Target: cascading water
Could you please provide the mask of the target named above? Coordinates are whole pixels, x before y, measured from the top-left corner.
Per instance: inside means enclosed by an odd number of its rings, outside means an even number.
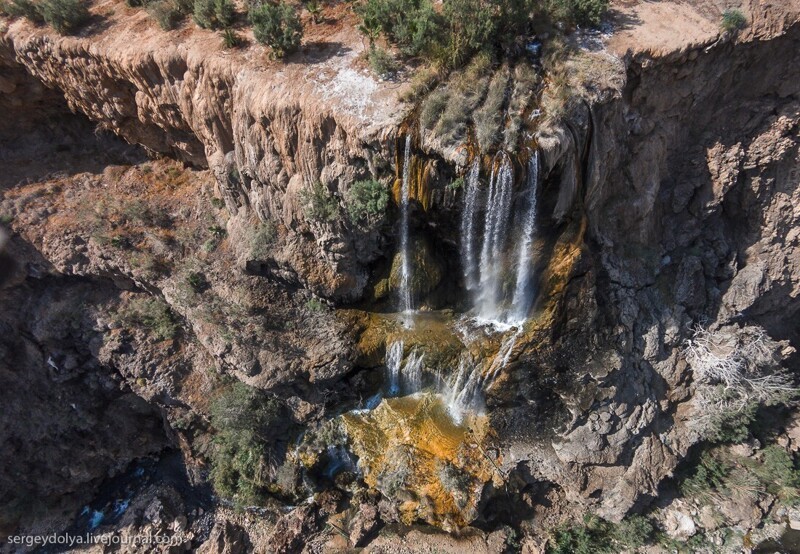
[[[491,360],[488,366],[473,359],[468,350],[463,353],[459,361],[458,369],[449,380],[444,380],[444,398],[452,418],[460,423],[466,411],[479,409],[483,401],[483,390],[490,385],[508,363],[521,330],[517,330],[503,340],[497,353]]]
[[[502,372],[509,362],[534,299],[531,281],[533,266],[531,251],[536,238],[539,155],[535,150],[529,158],[525,204],[518,211],[519,232],[512,233],[517,242],[512,243],[509,229],[512,213],[514,178],[512,161],[503,151],[494,158],[487,189],[483,193],[479,179],[480,161],[477,157],[470,166],[465,179],[465,200],[460,224],[461,238],[461,255],[465,284],[472,298],[478,325],[465,318],[462,339],[465,347],[455,372],[441,372],[436,388],[448,406],[453,419],[460,422],[467,411],[481,410],[483,402],[483,393]],[[424,355],[418,346],[405,356],[403,340],[399,340],[387,345],[386,357],[388,396],[417,393],[423,390]],[[399,308],[406,314],[405,326],[410,328],[413,303],[411,291],[411,265],[409,257],[409,216],[411,137],[405,139],[400,206],[401,210]],[[512,326],[517,329],[505,333],[494,356],[485,360],[473,359],[474,346],[499,330],[507,330]],[[504,290],[504,278],[513,270],[513,289]],[[483,325],[487,320],[492,326]]]
[[[402,341],[397,341],[389,345],[386,350],[385,364],[388,372],[388,394],[395,397],[400,391],[400,375],[403,358],[403,351],[404,345]]]
[[[476,156],[465,179],[465,203],[461,220],[461,238],[462,250],[461,255],[465,284],[468,291],[474,291],[478,283],[478,269],[475,254],[475,234],[474,230],[476,214],[479,181],[480,161]]]
[[[504,275],[511,263],[507,261],[509,246],[509,222],[511,218],[514,176],[512,163],[508,155],[502,152],[498,153],[493,163],[487,190],[485,194],[485,208],[482,230],[477,223],[481,192],[479,182],[479,159],[475,159],[470,167],[466,179],[464,206],[461,221],[461,254],[465,284],[472,298],[476,314],[479,320],[490,322],[497,326],[519,325],[524,322],[533,302],[533,291],[530,286],[532,263],[530,253],[536,234],[539,157],[538,151],[533,151],[528,163],[527,189],[528,193],[527,208],[521,216],[521,229],[516,247],[516,270],[514,290],[512,298],[504,297],[503,289]],[[476,249],[480,244],[480,257],[476,261]]]
[[[410,315],[413,310],[413,300],[410,286],[411,272],[408,247],[409,237],[409,207],[410,185],[411,139],[410,133],[406,138],[405,143],[402,175],[401,196],[400,206],[401,212],[400,247],[400,255],[401,259],[399,293],[401,311],[406,314],[405,323],[408,328],[412,322]]]
[[[402,369],[401,373],[406,391],[411,394],[418,392],[423,389],[423,382],[422,373],[424,366],[424,354],[412,349]]]
[[[422,390],[423,384],[424,354],[414,348],[404,360],[404,344],[402,340],[391,343],[386,349],[386,365],[388,376],[388,396],[396,396],[401,393],[412,394]]]
[[[528,172],[527,179],[529,204],[524,219],[521,239],[518,246],[516,282],[509,321],[515,323],[524,321],[527,317],[533,302],[533,291],[530,286],[532,265],[531,249],[537,229],[537,205],[538,189],[539,153],[536,149],[528,161]]]
[[[477,310],[480,318],[492,321],[500,320],[499,298],[501,293],[503,262],[511,204],[513,181],[513,168],[507,155],[501,152],[499,168],[493,167],[489,185],[483,234],[483,243],[479,266],[480,276],[477,294]]]

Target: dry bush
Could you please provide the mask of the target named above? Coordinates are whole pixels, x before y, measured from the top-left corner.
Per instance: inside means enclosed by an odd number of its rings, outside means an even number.
[[[474,113],[475,132],[481,151],[488,152],[500,139],[501,126],[503,121],[503,109],[507,95],[510,76],[510,72],[507,66],[504,66],[494,74],[489,85],[487,94],[482,106]]]
[[[749,327],[739,330],[725,328],[714,331],[698,326],[684,349],[684,357],[691,368],[698,385],[695,400],[697,417],[695,424],[702,435],[713,440],[737,439],[746,428],[758,406],[784,403],[796,396],[798,390],[793,384],[791,376],[781,367],[776,351],[777,343],[771,340],[761,328]],[[725,430],[734,421],[736,428]]]

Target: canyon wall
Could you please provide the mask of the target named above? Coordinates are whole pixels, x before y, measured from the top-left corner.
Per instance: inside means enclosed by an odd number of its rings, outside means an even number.
[[[800,263],[800,60],[800,9],[777,9],[762,18],[753,4],[749,29],[734,37],[714,31],[692,43],[657,51],[610,46],[625,65],[619,86],[585,98],[564,123],[540,127],[537,138],[542,152],[544,222],[553,238],[553,259],[542,263],[554,297],[547,330],[516,349],[506,372],[488,392],[487,402],[502,454],[502,467],[532,511],[546,499],[565,512],[590,508],[615,521],[647,502],[702,435],[694,428],[696,383],[681,350],[696,324],[742,337],[757,325],[767,332],[774,357],[797,370]],[[178,183],[165,197],[181,226],[226,226],[223,248],[208,255],[206,274],[223,315],[207,313],[208,299],[186,301],[181,279],[192,271],[185,255],[143,232],[144,239],[177,269],[162,275],[131,263],[125,254],[108,255],[81,222],[54,219],[50,198],[71,192],[67,184],[52,195],[28,190],[13,229],[42,256],[44,266],[67,290],[87,288],[87,279],[102,279],[97,305],[117,302],[111,284],[136,293],[155,292],[183,318],[186,345],[157,355],[146,340],[144,353],[171,361],[153,374],[139,375],[145,355],[131,357],[128,338],[101,349],[88,332],[76,354],[53,338],[33,324],[27,366],[42,366],[44,344],[55,343],[57,368],[71,355],[86,375],[115,366],[123,376],[119,390],[94,381],[108,412],[129,399],[127,387],[167,413],[167,422],[208,408],[198,391],[209,391],[200,367],[216,365],[249,383],[287,395],[298,425],[325,413],[331,395],[342,394],[364,375],[354,373],[359,325],[307,307],[312,294],[341,303],[363,297],[374,261],[391,256],[388,238],[363,234],[345,221],[313,222],[302,213],[301,190],[318,180],[340,198],[353,180],[370,176],[392,183],[397,172],[395,142],[411,107],[400,103],[395,88],[344,66],[336,53],[316,65],[259,68],[239,54],[205,53],[203,43],[170,44],[150,34],[137,45],[118,37],[60,38],[16,20],[0,39],[3,100],[22,121],[48,106],[71,107],[127,141],[209,171],[215,179]],[[262,258],[242,247],[257,222],[274,221],[281,246]],[[434,177],[440,205],[415,217],[451,217],[461,200]],[[156,184],[139,170],[131,170],[114,191],[145,197]],[[85,178],[86,195],[67,200],[71,208],[96,200],[112,175]],[[429,152],[440,175],[456,175],[461,153]],[[154,428],[141,448],[119,456],[125,460],[159,448],[166,437]],[[231,274],[232,259],[243,269],[256,259],[268,265],[267,276]],[[455,221],[425,221],[435,239],[448,238]],[[215,186],[224,198],[227,212],[205,219]],[[95,482],[105,467],[99,463],[75,478],[80,484]],[[94,430],[97,414],[79,404],[71,410],[84,411]],[[6,327],[20,326],[21,314],[7,314]],[[19,389],[18,376],[4,376],[11,389]],[[157,420],[152,408],[142,408],[148,422]],[[486,491],[487,506],[501,495]],[[36,375],[45,391],[47,375]]]

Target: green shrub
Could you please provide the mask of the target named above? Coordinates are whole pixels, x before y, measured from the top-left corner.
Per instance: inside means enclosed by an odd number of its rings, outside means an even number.
[[[193,19],[201,28],[214,29],[221,27],[225,28],[230,26],[233,22],[234,18],[234,7],[231,0],[194,0],[193,11]]]
[[[273,222],[268,221],[259,225],[251,235],[250,244],[250,258],[256,260],[262,260],[269,257],[271,245],[274,243],[277,235]]]
[[[652,542],[655,536],[655,528],[652,522],[645,517],[636,515],[625,518],[620,524],[615,525],[596,516],[589,514],[584,517],[583,525],[563,525],[557,528],[553,533],[545,551],[549,554],[599,554],[617,552],[623,549],[636,549]]]
[[[455,179],[449,183],[446,187],[447,189],[452,191],[456,191],[460,189],[464,186],[465,182],[465,178],[462,176]]]
[[[493,4],[484,0],[450,0],[444,4],[444,16],[447,22],[449,40],[446,48],[444,62],[450,67],[459,67],[465,63],[473,53],[495,42],[495,34],[498,28],[498,22],[493,15]]]
[[[215,431],[211,460],[211,478],[217,493],[232,500],[239,505],[263,502],[269,487],[266,445],[272,443],[277,430],[285,419],[283,405],[278,399],[238,381],[227,387],[211,404],[211,424]]]
[[[16,17],[23,17],[35,23],[40,23],[44,22],[41,7],[30,0],[12,0],[9,2],[3,4],[3,10],[9,15]]]
[[[747,19],[741,11],[737,9],[729,9],[724,12],[722,16],[721,26],[724,31],[733,32],[743,29],[747,26]]]
[[[170,0],[158,0],[147,4],[147,11],[157,22],[162,30],[168,31],[176,28],[182,18],[182,14],[174,3]]]
[[[706,497],[710,491],[723,489],[730,470],[729,466],[716,458],[709,452],[707,451],[702,453],[698,463],[692,475],[681,482],[680,487],[681,493],[686,496]]]
[[[368,62],[372,71],[380,77],[386,79],[391,78],[396,72],[398,68],[394,58],[384,49],[377,47],[374,44],[370,46],[368,53]]]
[[[89,20],[90,16],[89,12],[83,0],[45,0],[41,5],[41,12],[45,22],[50,25],[60,34],[70,34],[75,32],[84,24]]]
[[[241,40],[234,30],[230,28],[226,28],[222,34],[222,42],[223,48],[230,49],[235,48],[241,45]],[[224,203],[221,199],[213,198],[211,204],[218,208],[224,207]],[[217,205],[214,201],[218,201],[222,206]]]
[[[161,341],[174,338],[179,330],[179,326],[168,305],[161,298],[149,297],[137,297],[130,302],[126,308],[117,313],[118,321],[122,324],[129,327],[142,327],[150,331],[156,339]]]
[[[264,3],[254,7],[250,12],[249,17],[254,29],[254,36],[258,42],[270,46],[275,57],[281,58],[297,49],[302,37],[302,25],[293,7],[285,2],[281,2],[277,4]]]
[[[759,460],[745,459],[741,461],[753,474],[769,493],[776,496],[785,503],[791,505],[795,505],[800,497],[800,472],[792,455],[781,447],[777,445],[769,445],[761,451]]]
[[[584,525],[561,526],[553,532],[552,540],[548,543],[546,553],[551,554],[601,554],[611,552],[611,547],[609,537],[609,524],[596,516],[588,515],[584,518]]]
[[[600,24],[603,16],[607,12],[609,3],[608,0],[551,0],[548,6],[548,8],[552,18],[566,23],[570,25],[590,26],[594,27]]]
[[[311,16],[314,23],[321,23],[323,19],[322,16],[322,9],[321,5],[318,0],[308,0],[305,5],[306,10],[308,11]]]
[[[535,6],[533,0],[444,0],[442,10],[436,9],[432,0],[363,0],[354,9],[361,19],[360,31],[369,39],[371,45],[381,34],[403,54],[415,57],[420,56],[435,62],[440,67],[454,69],[462,66],[477,52],[482,50],[491,51],[498,47],[514,50],[518,49],[518,38],[529,34]],[[556,0],[576,2],[602,2],[607,0]]]
[[[371,43],[381,34],[385,35],[389,41],[398,46],[403,53],[409,55],[417,55],[426,53],[438,38],[437,34],[441,31],[441,18],[434,9],[430,0],[365,0],[354,8],[363,21],[358,29],[369,38]]]
[[[200,272],[191,272],[186,276],[186,281],[187,285],[191,288],[193,292],[198,293],[202,293],[210,288],[210,284],[204,274]]]
[[[321,312],[325,310],[326,306],[323,302],[316,298],[310,298],[306,303],[306,308],[313,312]]]
[[[331,222],[336,219],[339,213],[339,206],[337,200],[333,196],[325,185],[318,181],[302,190],[300,196],[304,212],[307,218],[318,221]]]
[[[366,221],[371,223],[382,217],[388,204],[389,198],[389,193],[386,187],[376,180],[364,180],[354,182],[349,189],[346,196],[346,209],[351,221],[355,223]]]
[[[655,535],[655,528],[652,522],[644,516],[634,515],[626,518],[616,526],[614,528],[612,534],[614,540],[623,546],[631,549],[635,549],[650,543]]]

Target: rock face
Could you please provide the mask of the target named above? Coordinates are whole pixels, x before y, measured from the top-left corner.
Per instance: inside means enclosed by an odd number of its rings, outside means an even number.
[[[751,37],[759,40],[698,45],[654,60],[630,56],[622,96],[591,106],[591,126],[586,128],[588,151],[571,217],[586,216],[589,239],[598,246],[585,252],[589,259],[569,285],[564,325],[557,331],[556,350],[579,375],[561,396],[574,418],[552,443],[551,453],[519,448],[512,461],[528,459],[535,475],[552,482],[565,483],[567,496],[593,506],[605,518],[620,519],[643,494],[657,495],[658,485],[699,438],[692,425],[700,415],[687,400],[696,390],[681,347],[698,321],[745,335],[744,322],[762,326],[772,338],[796,341],[798,329],[791,316],[798,311],[798,193],[800,103],[798,91],[800,63],[780,53],[800,46],[800,34],[795,11],[781,35],[774,37],[772,28],[753,28]],[[541,359],[532,358],[530,369],[521,361],[518,382],[534,381],[541,388]],[[772,352],[796,370],[797,360],[788,344],[772,343]],[[545,157],[554,172],[570,160],[553,153]],[[563,208],[564,176],[563,172],[558,207]],[[759,61],[763,54],[773,61],[767,65]]]
[[[0,476],[1,505],[29,495],[68,498],[69,510],[86,499],[80,494],[131,461],[178,443],[199,476],[208,443],[208,405],[224,373],[280,396],[298,427],[355,403],[377,378],[355,370],[380,367],[386,336],[375,315],[349,317],[329,307],[361,298],[380,259],[387,291],[398,281],[386,229],[360,229],[344,216],[340,204],[353,180],[370,176],[390,183],[397,171],[395,143],[407,112],[395,90],[356,69],[357,39],[340,30],[340,51],[309,50],[303,64],[263,67],[253,54],[219,52],[202,33],[186,32],[177,43],[139,22],[142,41],[129,45],[121,16],[94,37],[60,38],[16,20],[0,38],[0,108],[11,108],[38,140],[47,135],[42,110],[58,114],[67,105],[130,142],[193,165],[196,172],[165,161],[145,163],[140,151],[128,150],[108,168],[59,166],[58,149],[84,154],[77,144],[52,144],[53,167],[36,167],[41,182],[18,183],[27,174],[0,176],[16,266],[4,275],[0,377],[4,421],[0,461],[14,460]],[[287,512],[268,509],[269,530],[225,514],[215,524],[203,552],[297,551],[310,543],[364,546],[385,521],[426,521],[452,529],[476,521],[494,530],[530,515],[522,530],[533,535],[562,516],[589,509],[615,521],[648,502],[702,434],[697,430],[699,378],[683,350],[697,323],[736,341],[764,331],[765,355],[797,371],[800,298],[800,59],[800,7],[785,3],[763,11],[754,2],[747,10],[750,27],[737,36],[720,35],[717,24],[681,5],[675,17],[702,19],[687,43],[650,34],[634,49],[624,29],[608,41],[599,57],[616,56],[607,82],[570,107],[563,122],[547,121],[535,133],[542,158],[542,289],[550,294],[487,396],[487,413],[498,454],[476,460],[462,450],[463,436],[438,454],[456,468],[437,465],[435,448],[420,449],[417,466],[405,468],[381,448],[392,441],[416,449],[417,427],[392,427],[388,404],[351,423],[356,451],[378,462],[363,475],[367,486],[391,497],[398,473],[420,485],[428,495],[380,503],[363,490],[346,488],[360,513],[327,534],[321,530],[335,509],[318,498]],[[416,264],[429,268],[414,292],[425,295],[441,285],[459,288],[450,258],[462,193],[443,187],[444,179],[462,170],[464,152],[421,136],[431,158],[419,165],[416,223],[430,234]],[[508,545],[504,530],[488,535],[441,539],[443,549],[499,551]],[[315,220],[304,207],[304,192],[318,180],[340,210],[331,220]],[[15,129],[0,121],[4,158],[33,172],[31,149],[6,147]],[[671,536],[694,535],[695,522],[675,504],[664,523]],[[459,471],[466,468],[477,488],[499,475],[504,478],[459,505]],[[131,521],[132,528],[181,523],[179,509],[161,521]],[[646,31],[663,6],[636,6]],[[416,530],[404,538],[376,538],[375,552],[414,539]],[[149,491],[141,506],[166,502],[173,492]],[[20,514],[8,509],[2,522],[7,530],[21,523]],[[28,415],[29,404],[47,405],[50,416]],[[67,456],[75,461],[67,474],[51,465]],[[329,478],[304,488],[340,486]],[[456,358],[443,338],[442,358]],[[495,79],[515,79],[505,66]]]
[[[126,139],[151,151],[172,156],[198,167],[208,167],[217,176],[228,208],[235,214],[241,210],[281,223],[297,233],[294,247],[286,253],[284,262],[306,284],[325,296],[341,299],[358,297],[366,281],[364,265],[372,254],[357,243],[344,224],[322,225],[304,220],[299,192],[318,181],[335,194],[344,194],[351,181],[371,175],[388,176],[395,132],[404,112],[399,106],[396,91],[380,85],[370,76],[350,67],[363,46],[353,33],[341,32],[341,36],[328,37],[332,42],[341,39],[341,52],[318,52],[324,59],[310,58],[307,64],[265,71],[259,64],[210,46],[202,32],[179,41],[149,28],[132,45],[124,31],[131,23],[123,18],[92,39],[62,39],[31,28],[22,19],[11,24],[0,41],[1,62],[11,75],[3,79],[4,95],[20,115],[18,104],[29,101],[30,85],[16,77],[21,65],[43,85],[60,90],[73,110],[79,111]],[[311,268],[303,260],[311,255],[325,261]]]

